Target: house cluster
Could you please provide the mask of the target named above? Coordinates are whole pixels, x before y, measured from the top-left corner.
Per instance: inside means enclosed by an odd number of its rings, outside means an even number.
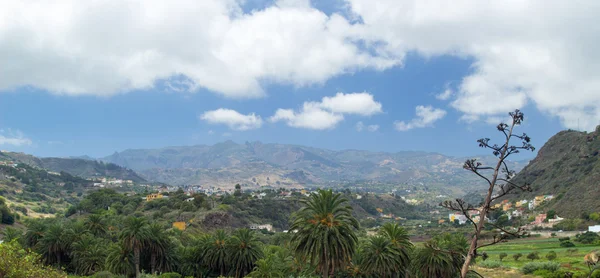
[[[94,183],[93,186],[102,188],[107,187],[121,187],[124,185],[133,185],[133,181],[131,180],[125,180],[107,177],[103,177],[101,178],[97,178],[93,179]]]
[[[469,218],[473,220],[473,222],[478,223],[480,220],[480,210],[478,209],[467,210],[467,215],[464,214],[459,212],[450,213],[448,218],[450,223],[456,223],[456,220],[460,226],[467,223]],[[445,222],[446,221],[437,222],[440,224]],[[484,219],[489,220],[487,217]]]
[[[11,167],[16,168],[19,164],[12,161],[0,161],[0,165],[3,166],[7,166]]]
[[[250,224],[249,228],[252,230],[266,230],[270,232],[273,232],[274,230],[272,225],[270,224]]]

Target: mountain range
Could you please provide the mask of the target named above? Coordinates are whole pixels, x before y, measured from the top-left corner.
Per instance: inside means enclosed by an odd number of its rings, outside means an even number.
[[[131,149],[116,153],[99,159],[132,169],[148,180],[177,185],[196,185],[230,187],[238,183],[253,187],[262,185],[281,186],[305,186],[309,185],[324,186],[346,182],[366,181],[388,183],[402,183],[426,185],[459,187],[466,189],[480,188],[482,184],[479,179],[462,168],[463,164],[467,157],[453,157],[435,153],[413,151],[395,152],[376,152],[357,150],[344,150],[338,151],[295,145],[248,142],[239,145],[231,140],[210,146],[206,145],[168,147],[157,149]],[[469,157],[477,158],[486,163],[493,163],[495,157],[491,156]],[[519,170],[527,163],[523,161],[509,163],[514,169]]]

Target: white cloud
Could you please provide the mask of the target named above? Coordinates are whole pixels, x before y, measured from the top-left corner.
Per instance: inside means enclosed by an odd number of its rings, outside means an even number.
[[[356,130],[360,132],[364,130],[366,126],[366,130],[370,132],[374,132],[378,130],[379,129],[379,125],[371,125],[365,126],[363,122],[362,121],[358,121],[355,126]]]
[[[416,118],[414,118],[409,122],[402,121],[398,121],[394,123],[396,129],[400,131],[407,131],[414,128],[421,128],[425,127],[432,126],[434,122],[442,118],[446,115],[446,111],[430,106],[420,106],[422,105],[416,107]]]
[[[0,129],[0,145],[12,145],[17,147],[22,146],[27,146],[32,145],[32,140],[26,137],[22,132],[18,130],[6,129]]]
[[[575,3],[556,0],[545,1],[539,0],[523,1],[517,0],[485,2],[474,0],[450,1],[441,0],[421,1],[380,0],[375,6],[371,0],[347,0],[349,9],[362,20],[358,33],[369,42],[379,42],[382,49],[397,56],[413,51],[427,57],[446,55],[466,57],[474,60],[473,71],[458,84],[452,104],[454,108],[473,118],[485,119],[489,116],[503,116],[509,111],[532,104],[546,114],[559,117],[565,127],[576,128],[578,118],[582,129],[592,130],[600,121],[600,52],[596,50],[600,40],[600,28],[595,28],[600,7],[595,0],[586,0]]]
[[[360,132],[361,131],[364,129],[364,125],[362,121],[358,121],[360,122],[357,122],[355,126],[356,130]]]
[[[453,107],[472,120],[504,115],[508,111],[530,105],[549,115],[558,117],[565,127],[592,130],[600,121],[600,52],[595,50],[600,42],[600,28],[595,28],[600,8],[596,0],[569,1],[515,0],[482,2],[475,0],[448,1],[442,0],[378,0],[375,6],[372,0],[346,0],[346,10],[328,15],[314,8],[305,0],[278,1],[264,9],[244,14],[240,6],[244,1],[230,0],[204,0],[144,1],[142,6],[138,1],[3,1],[0,6],[0,92],[22,86],[33,86],[61,94],[76,95],[88,94],[108,95],[153,87],[158,80],[167,80],[167,88],[173,91],[193,91],[203,88],[233,98],[261,97],[265,82],[303,86],[322,83],[333,77],[366,69],[383,70],[400,65],[408,52],[428,57],[447,55],[473,60],[472,72],[457,85],[450,99]],[[181,84],[171,81],[185,75]]]
[[[299,128],[303,128],[319,130],[331,129],[344,119],[343,115],[327,111],[324,110],[310,103],[305,103],[299,112],[296,112],[291,109],[278,109],[274,115],[270,119],[271,122],[285,121],[288,126]]]
[[[212,130],[210,130],[206,133],[209,135],[214,135],[215,132]]]
[[[262,127],[262,121],[261,117],[256,115],[253,113],[246,115],[240,113],[234,110],[221,108],[220,109],[209,111],[204,112],[199,118],[211,124],[222,124],[227,125],[230,129],[235,130],[242,130],[240,131],[255,129]]]
[[[321,102],[304,102],[302,108],[297,112],[291,109],[278,109],[274,115],[268,119],[272,122],[285,121],[287,125],[292,127],[313,129],[320,130],[333,128],[344,119],[344,114],[354,114],[363,116],[367,116],[382,112],[382,107],[381,103],[375,101],[373,95],[366,92],[360,93],[338,93],[332,97],[323,97]],[[360,131],[365,126],[359,126],[363,122],[358,122],[356,128]]]
[[[322,83],[332,77],[365,69],[384,70],[400,63],[400,57],[370,51],[359,46],[360,42],[354,39],[355,26],[338,13],[329,15],[310,6],[310,1],[278,1],[264,9],[243,13],[241,6],[244,1],[232,0],[177,0],[171,1],[149,0],[141,2],[137,0],[81,1],[32,1],[2,2],[0,6],[0,72],[0,91],[23,86],[31,86],[48,90],[54,93],[72,95],[108,95],[153,87],[158,80],[167,80],[166,89],[174,91],[194,91],[200,88],[205,88],[228,97],[238,98],[257,97],[264,95],[262,82],[271,82],[301,86]],[[170,82],[184,75],[186,82]]]
[[[320,106],[324,109],[337,113],[356,114],[366,116],[382,112],[382,107],[381,103],[375,101],[373,95],[366,92],[345,94],[340,92],[333,97],[324,97],[321,102]]]
[[[379,125],[369,125],[367,128],[368,131],[373,132],[377,131],[379,129]]]
[[[224,137],[231,137],[232,135],[232,133],[226,132],[221,135]]]
[[[441,93],[436,95],[435,97],[440,100],[448,100],[453,95],[453,91],[451,89],[447,88]]]

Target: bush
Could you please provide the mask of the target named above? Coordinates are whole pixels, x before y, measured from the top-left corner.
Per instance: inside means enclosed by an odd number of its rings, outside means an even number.
[[[560,264],[557,262],[531,262],[526,264],[522,267],[521,272],[524,274],[532,274],[537,271],[544,271],[553,272],[557,271],[560,267]]]
[[[486,261],[489,257],[489,256],[486,252],[482,252],[482,255],[481,256],[483,261]]]
[[[550,252],[546,254],[546,258],[551,261],[557,258],[557,255],[555,251],[550,251]]]
[[[176,273],[164,273],[160,275],[159,278],[182,278],[182,276],[180,274]]]
[[[539,255],[539,253],[537,252],[532,252],[527,255],[527,259],[531,259],[529,260],[533,261],[540,258]]]
[[[0,269],[0,275],[4,277],[22,278],[31,277],[60,278],[67,276],[60,271],[43,265],[39,255],[25,250],[17,243],[13,241],[14,242],[0,244]]]
[[[500,253],[499,256],[500,261],[502,262],[504,258],[506,258],[508,256],[507,253]]]
[[[522,258],[522,254],[520,253],[515,253],[517,254],[513,254],[513,259],[516,261],[518,261],[521,256]]]
[[[101,271],[96,273],[92,276],[90,277],[94,278],[113,278],[118,277],[108,271]]]
[[[566,248],[575,247],[575,243],[574,245],[571,241],[567,240],[568,241],[563,241],[560,243],[560,247]]]
[[[599,240],[600,240],[600,236],[596,233],[592,232],[588,232],[578,235],[575,241],[585,244],[590,244],[594,243]]]
[[[478,264],[478,266],[485,268],[494,269],[498,268],[502,268],[503,266],[501,262],[500,261],[488,260],[486,261],[484,261]]]
[[[559,240],[561,242],[565,241],[569,241],[570,239],[570,237],[560,237]]]

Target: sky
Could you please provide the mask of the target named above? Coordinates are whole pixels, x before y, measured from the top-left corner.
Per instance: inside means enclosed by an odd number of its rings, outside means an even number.
[[[437,152],[458,157],[485,153],[475,142],[481,137],[499,138],[494,126],[508,119],[507,113],[517,108],[525,112],[525,122],[517,131],[527,133],[538,147],[563,128],[592,132],[600,122],[600,57],[596,46],[600,41],[600,27],[596,23],[600,2],[592,0],[573,5],[564,1],[441,1],[353,0],[311,1],[305,0],[103,1],[13,1],[0,3],[0,149],[25,152],[40,156],[103,156],[130,148],[155,148],[178,145],[212,144],[228,140],[295,144],[333,149],[359,149],[390,152],[412,150]],[[516,157],[527,159],[536,153]]]

